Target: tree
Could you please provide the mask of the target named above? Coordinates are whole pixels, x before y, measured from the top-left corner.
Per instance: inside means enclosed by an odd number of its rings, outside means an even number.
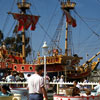
[[[8,37],[3,41],[5,44],[8,50],[16,52],[22,53],[22,38],[20,33],[19,35],[18,33],[17,38],[13,37]],[[25,40],[25,44],[26,54],[26,58],[31,51],[31,48],[29,42],[29,38],[28,36]]]

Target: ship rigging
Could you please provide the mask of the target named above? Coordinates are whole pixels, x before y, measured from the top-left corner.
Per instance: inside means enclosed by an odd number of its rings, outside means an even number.
[[[25,41],[27,33],[24,32],[28,32],[28,28],[32,27],[30,28],[33,30],[34,30],[36,25],[34,24],[39,23],[37,24],[41,27],[42,31],[40,30],[41,34],[44,32],[46,36],[44,36],[45,40],[49,38],[46,37],[49,37],[50,41],[49,49],[47,59],[47,71],[50,72],[57,72],[61,71],[65,72],[65,76],[68,77],[67,75],[72,75],[72,73],[74,73],[73,76],[75,76],[76,74],[77,78],[81,78],[82,77],[78,77],[80,75],[84,75],[85,78],[86,77],[89,75],[89,73],[85,73],[83,74],[83,70],[85,70],[85,72],[91,72],[92,69],[95,69],[98,64],[99,60],[96,63],[95,61],[94,67],[90,68],[93,59],[88,61],[90,63],[82,64],[84,65],[80,66],[80,61],[82,58],[83,57],[79,57],[77,53],[76,55],[73,48],[72,36],[73,34],[71,29],[73,29],[75,30],[78,24],[75,16],[73,16],[70,14],[74,11],[79,18],[82,19],[74,9],[76,5],[76,3],[69,0],[60,0],[62,16],[60,21],[58,25],[55,33],[52,39],[51,32],[48,35],[48,29],[44,28],[44,24],[42,27],[42,24],[38,22],[39,16],[27,14],[27,13],[30,8],[31,4],[26,1],[28,0],[23,0],[21,1],[19,0],[17,3],[20,13],[14,13],[10,11],[8,14],[12,15],[14,18],[14,19],[18,21],[17,26],[16,25],[17,31],[17,32],[22,31],[20,33],[22,37],[22,41],[20,45],[21,46],[22,44],[22,49],[20,50],[24,51],[19,53],[13,52],[9,52],[9,50],[5,50],[9,48],[7,47],[6,49],[4,45],[2,46],[4,50],[1,50],[1,58],[6,58],[4,57],[8,58],[3,60],[5,61],[1,61],[1,66],[5,66],[7,65],[6,69],[7,68],[13,69],[15,71],[27,72],[31,72],[34,71],[35,65],[39,65],[38,64],[43,66],[43,57],[39,56],[42,54],[38,53],[37,59],[32,59],[35,61],[31,65],[26,62],[26,51],[28,50],[29,46],[27,41],[28,41],[33,37],[28,38],[26,42],[26,39]],[[65,49],[62,48],[60,42],[62,33],[65,33],[65,39],[63,36],[63,39],[65,42],[61,43],[64,45],[64,43],[65,43],[65,47],[64,47]],[[89,27],[88,27],[93,33],[95,35],[98,37],[100,36],[95,32]],[[40,34],[40,38],[38,34],[39,41],[40,40],[42,41],[41,45],[42,44],[44,40],[40,39],[41,35]],[[39,44],[37,40],[35,45]],[[80,71],[80,74],[78,75],[77,72]],[[34,38],[37,34],[34,33]],[[47,18],[45,18],[45,21],[49,19]],[[66,24],[64,19],[64,18],[66,18]],[[43,47],[41,46],[37,45],[39,46],[37,47]],[[52,26],[54,25],[55,27],[54,23]],[[64,23],[65,25],[65,26],[63,25]],[[32,41],[31,41],[32,43],[34,42]],[[85,24],[88,26],[86,23]],[[53,26],[52,29],[53,31]],[[14,31],[15,32],[16,30],[14,30]],[[27,49],[26,47],[27,44]],[[9,62],[10,59],[10,64]],[[73,28],[74,26],[75,28]],[[63,29],[64,27],[64,31]],[[2,42],[4,42],[3,40]],[[14,41],[13,43],[15,43]],[[3,54],[4,52],[4,56]],[[74,78],[76,77],[72,77]],[[35,49],[35,46],[34,47]],[[4,65],[3,64],[4,62]],[[86,76],[85,75],[86,74]]]

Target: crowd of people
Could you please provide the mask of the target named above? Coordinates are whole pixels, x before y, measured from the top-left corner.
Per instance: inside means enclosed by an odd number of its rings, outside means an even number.
[[[6,73],[6,75],[1,78],[1,81],[12,82],[12,81],[15,82],[26,82],[27,80],[28,84],[27,88],[29,92],[29,100],[33,100],[35,99],[39,100],[43,100],[43,95],[46,99],[47,100],[48,100],[47,94],[47,90],[49,87],[49,83],[50,81],[54,82],[58,82],[62,83],[65,82],[64,79],[64,75],[58,76],[53,76],[53,77],[51,80],[48,74],[46,76],[46,86],[44,83],[44,79],[42,75],[43,71],[43,68],[41,66],[37,66],[35,69],[35,73],[31,75],[32,74],[27,74],[27,76],[23,76],[25,75],[22,73],[14,72],[10,72]],[[93,90],[97,91],[97,95],[99,94],[100,96],[100,79],[98,83],[99,83],[99,84],[90,90],[90,88],[86,85],[82,85],[78,84],[78,81],[73,81],[73,86],[67,88],[73,88],[72,96],[81,96],[81,91],[85,91],[84,97],[85,96],[89,96],[91,95],[91,91]],[[1,85],[3,86],[0,86],[1,93],[0,94],[3,95],[12,95],[11,90],[10,92],[9,86],[5,85]],[[57,89],[57,87],[55,83],[53,87],[53,92],[56,93]],[[59,85],[60,88],[64,88],[66,86],[62,84]],[[84,79],[83,82],[86,83],[89,81],[86,79]]]
[[[91,96],[92,95],[92,91],[95,91],[96,92],[95,95],[100,95],[100,81],[99,79],[98,85],[97,85],[92,88],[88,87],[90,86],[84,85],[80,85],[79,86],[78,81],[74,81],[73,83],[74,89],[73,87],[73,92],[72,96]],[[88,82],[85,78],[83,82],[85,83]],[[82,95],[81,91],[85,91],[84,95],[83,93]]]
[[[29,74],[28,73],[26,78],[23,73],[19,73],[11,72],[7,73],[7,75],[1,78],[3,79],[0,80],[8,82],[18,82],[18,81],[22,82],[27,81],[28,83],[27,87],[29,94],[28,100],[43,100],[43,95],[45,98],[45,100],[48,100],[47,93],[46,89],[44,88],[46,88],[44,82],[44,78],[41,76],[43,72],[43,67],[39,66],[35,67],[35,73],[31,75]],[[1,97],[2,95],[9,96],[10,96],[11,92],[9,86],[5,85],[4,85],[0,87],[1,91],[1,93],[0,91]],[[49,80],[49,77],[46,78]]]
[[[19,72],[16,72],[10,71],[6,73],[2,76],[2,77],[0,81],[13,82],[19,82],[17,81],[23,82],[27,81],[30,76],[30,74],[26,75],[28,76],[26,78],[23,73]]]
[[[67,87],[69,88],[73,88],[72,96],[82,96],[80,95],[84,96],[88,96],[92,95],[92,91],[93,91],[97,94],[95,95],[100,95],[100,80],[98,81],[98,85],[97,85],[92,88],[90,87],[92,86],[86,85],[82,85],[78,84],[79,82],[75,80],[74,82],[73,80],[73,85],[70,87],[69,86]],[[62,74],[61,77],[57,76],[58,77],[54,76],[53,78],[53,82],[58,82],[62,83],[66,81],[64,81],[64,77]],[[55,85],[54,85],[53,90],[56,94],[57,88],[57,86]],[[64,84],[60,84],[59,87],[62,88],[66,88],[67,86],[63,85]],[[84,83],[88,83],[88,81],[85,77],[82,82]],[[82,94],[82,91],[86,92]]]

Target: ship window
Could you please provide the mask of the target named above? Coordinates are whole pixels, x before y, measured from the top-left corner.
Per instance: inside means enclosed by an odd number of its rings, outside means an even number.
[[[29,68],[29,70],[32,70],[33,69],[31,65]]]
[[[14,66],[15,71],[17,68],[17,66]]]
[[[24,66],[22,66],[21,69],[24,70]]]
[[[71,60],[66,60],[66,65],[70,65],[71,64]]]

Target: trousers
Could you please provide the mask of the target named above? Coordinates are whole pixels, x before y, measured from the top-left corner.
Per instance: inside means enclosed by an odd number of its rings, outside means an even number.
[[[29,95],[29,100],[43,100],[43,95],[41,94],[36,93],[32,93],[30,94]]]

